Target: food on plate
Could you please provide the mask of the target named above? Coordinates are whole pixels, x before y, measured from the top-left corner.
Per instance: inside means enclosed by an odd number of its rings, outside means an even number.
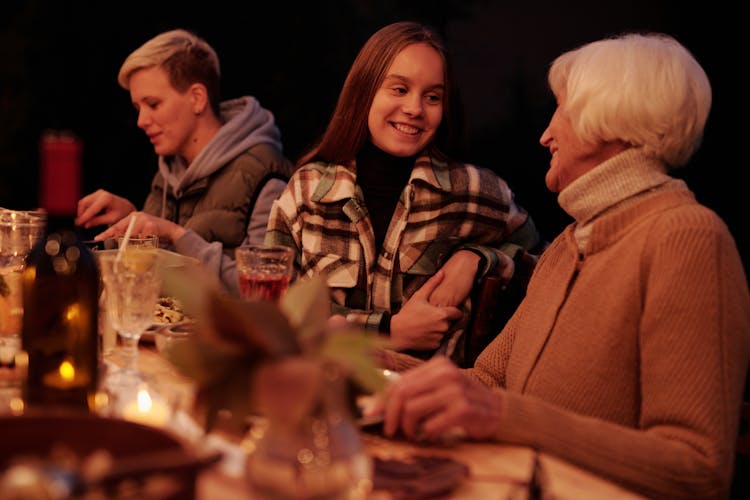
[[[185,319],[185,316],[181,302],[177,298],[169,296],[163,296],[159,298],[155,307],[155,322],[159,323],[170,324],[181,322]]]

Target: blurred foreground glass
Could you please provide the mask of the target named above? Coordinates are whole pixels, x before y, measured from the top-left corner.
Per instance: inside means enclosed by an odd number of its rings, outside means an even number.
[[[373,473],[371,460],[365,451],[348,402],[347,381],[339,366],[300,358],[289,358],[283,361],[267,364],[256,372],[251,393],[254,404],[264,417],[264,421],[256,419],[243,442],[243,448],[248,451],[245,475],[252,493],[259,498],[270,498],[282,500],[303,499],[364,499],[371,490]]]
[[[294,251],[289,247],[278,245],[242,245],[235,250],[238,283],[241,297],[245,299],[262,299],[277,302],[284,294],[288,288],[293,272]]]
[[[13,366],[16,352],[20,349],[23,308],[21,281],[22,272],[25,266],[26,258],[34,244],[44,234],[46,222],[46,214],[42,211],[20,211],[0,208],[0,367]]]

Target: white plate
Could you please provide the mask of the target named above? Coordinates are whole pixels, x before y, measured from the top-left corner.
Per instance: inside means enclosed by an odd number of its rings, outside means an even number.
[[[165,328],[170,328],[181,327],[190,324],[195,321],[191,319],[184,319],[181,321],[173,323],[159,322],[152,323],[143,333],[139,340],[148,343],[155,343],[155,335],[158,330]]]

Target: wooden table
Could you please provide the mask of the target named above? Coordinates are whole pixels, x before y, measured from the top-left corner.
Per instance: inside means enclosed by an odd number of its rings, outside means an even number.
[[[464,463],[469,467],[469,475],[446,499],[529,499],[529,485],[537,458],[540,467],[539,483],[546,497],[563,499],[642,498],[612,483],[549,455],[539,454],[535,457],[535,452],[529,448],[497,444],[461,442],[443,446],[418,444],[390,439],[368,432],[362,432],[361,437],[370,456],[383,458],[406,459],[415,455],[445,456]],[[230,473],[218,466],[201,474],[197,482],[197,500],[248,500],[253,498],[240,472]],[[142,371],[158,383],[156,389],[164,391],[167,387],[179,395],[183,404],[190,404],[191,382],[178,374],[173,367],[151,347],[140,347],[139,364]],[[371,500],[389,499],[390,495],[383,491],[374,491],[367,498]]]

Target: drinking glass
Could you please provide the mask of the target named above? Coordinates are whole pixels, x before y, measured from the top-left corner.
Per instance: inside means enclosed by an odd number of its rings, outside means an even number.
[[[0,368],[6,366],[13,366],[15,355],[21,347],[21,333],[23,313],[21,278],[27,256],[35,243],[43,236],[46,224],[46,213],[42,211],[23,211],[0,208]]]
[[[245,442],[250,452],[245,463],[245,476],[254,498],[295,499],[363,499],[372,483],[372,461],[365,451],[349,402],[348,381],[343,371],[330,363],[291,357],[281,361],[267,363],[256,372],[250,395],[253,403],[266,416],[266,422],[252,428]]]
[[[150,248],[159,248],[159,240],[157,235],[139,235],[137,236],[132,236],[128,238],[128,243],[124,246],[127,248],[139,248],[143,247]],[[117,242],[118,248],[122,247],[124,240],[124,236],[119,236]]]
[[[281,298],[288,288],[293,272],[294,253],[292,248],[280,245],[242,245],[235,250],[237,274],[241,298],[247,299],[259,299],[277,302]]]
[[[154,312],[161,286],[159,274],[159,255],[154,247],[128,247],[124,250],[108,250],[97,252],[105,291],[107,316],[112,325],[118,333],[121,344],[119,354],[123,364],[116,374],[116,382],[141,379],[137,368],[138,344],[141,334],[154,322]]]

